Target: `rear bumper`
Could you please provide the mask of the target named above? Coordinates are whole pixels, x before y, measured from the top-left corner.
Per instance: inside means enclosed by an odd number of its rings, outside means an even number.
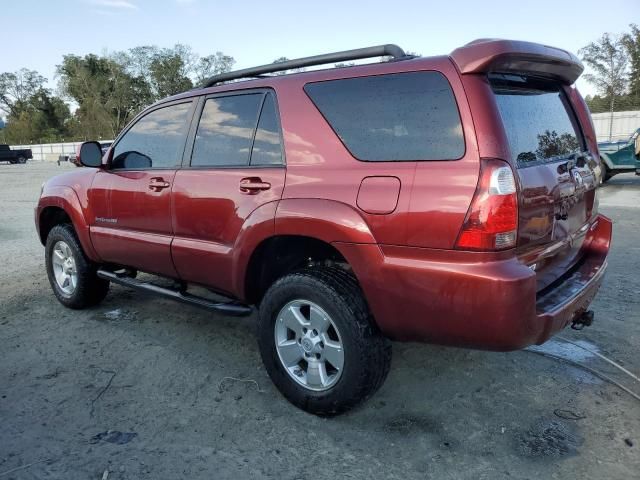
[[[336,244],[353,267],[361,284],[377,323],[384,334],[393,339],[404,341],[417,341],[501,351],[519,349],[529,345],[542,343],[586,310],[601,285],[607,265],[606,259],[611,241],[611,220],[600,215],[590,228],[584,243],[582,260],[562,280],[540,293],[536,292],[536,273],[508,253],[487,255],[482,253],[444,251],[405,247],[381,247],[377,245]]]

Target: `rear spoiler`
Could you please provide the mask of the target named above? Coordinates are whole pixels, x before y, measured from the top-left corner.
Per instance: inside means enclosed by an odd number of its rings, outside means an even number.
[[[569,85],[575,82],[584,69],[580,60],[574,55],[564,50],[540,44],[528,42],[497,39],[480,39],[469,43],[453,51],[450,56],[462,74],[481,73],[511,73],[528,74],[553,79]]]

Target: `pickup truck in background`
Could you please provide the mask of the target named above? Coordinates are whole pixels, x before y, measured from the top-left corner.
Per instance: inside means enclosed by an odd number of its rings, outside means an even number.
[[[598,142],[598,148],[601,159],[603,172],[601,178],[602,182],[606,182],[613,176],[619,173],[627,173],[634,172],[640,176],[640,127],[630,137],[628,140],[613,142]]]
[[[33,158],[31,149],[18,149],[14,150],[10,149],[9,145],[4,144],[0,144],[0,162],[8,162],[11,164],[18,164],[16,163],[24,164],[29,159]]]

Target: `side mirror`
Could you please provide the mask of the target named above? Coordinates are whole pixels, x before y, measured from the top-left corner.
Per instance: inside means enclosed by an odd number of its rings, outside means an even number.
[[[102,156],[103,156],[101,147],[98,142],[91,141],[89,142],[85,142],[81,144],[78,160],[83,166],[97,168],[102,168]]]

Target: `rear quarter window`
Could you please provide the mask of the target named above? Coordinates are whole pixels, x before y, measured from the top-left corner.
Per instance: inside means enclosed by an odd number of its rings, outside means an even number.
[[[459,159],[464,155],[465,147],[460,117],[454,95],[449,83],[442,73],[430,71],[402,73],[310,83],[304,87],[306,93],[353,156],[362,161],[396,161],[451,160]]]

